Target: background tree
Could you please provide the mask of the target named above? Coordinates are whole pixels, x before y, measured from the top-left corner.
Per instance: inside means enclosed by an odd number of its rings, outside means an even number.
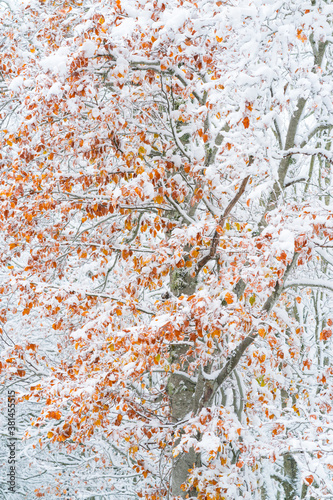
[[[84,462],[86,453],[92,458],[100,442],[116,448],[115,456],[103,456],[102,468],[111,468],[122,453],[141,480],[130,490],[142,498],[330,498],[332,470],[332,371],[330,355],[331,322],[322,289],[330,290],[330,247],[332,239],[331,177],[332,83],[332,7],[326,2],[253,1],[219,2],[147,1],[103,2],[33,3],[20,9],[14,25],[11,12],[3,11],[10,42],[3,50],[2,73],[16,112],[8,121],[8,110],[3,112],[1,175],[1,259],[7,274],[3,284],[1,320],[10,342],[3,335],[2,368],[4,387],[16,380],[23,400],[31,402],[35,413],[31,438],[38,437],[43,448],[59,446]],[[105,479],[106,498],[113,494]]]

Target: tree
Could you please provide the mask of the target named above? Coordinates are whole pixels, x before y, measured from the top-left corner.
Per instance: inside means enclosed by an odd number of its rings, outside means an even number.
[[[94,2],[35,2],[16,8],[21,16],[4,10],[9,42],[3,53],[1,69],[6,86],[4,101],[1,160],[1,260],[8,272],[3,281],[1,320],[11,341],[3,345],[1,369],[5,381],[20,380],[20,399],[40,403],[32,426],[43,447],[59,446],[81,458],[105,441],[128,456],[128,466],[142,477],[133,489],[140,498],[323,498],[332,495],[332,374],[330,351],[331,323],[321,290],[330,290],[332,225],[331,184],[332,90],[332,7],[326,1],[185,2],[181,1]],[[318,356],[313,369],[309,354]]]

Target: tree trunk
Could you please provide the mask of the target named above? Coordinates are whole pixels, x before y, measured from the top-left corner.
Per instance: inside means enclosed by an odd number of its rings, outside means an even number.
[[[177,422],[183,420],[187,415],[193,411],[196,389],[196,384],[186,377],[181,374],[172,373],[169,379],[167,389],[170,401],[172,419]],[[179,496],[182,498],[197,498],[197,492],[195,488],[185,491],[181,489],[181,485],[186,483],[189,473],[189,469],[200,466],[201,462],[200,455],[192,447],[188,453],[180,453],[173,461],[171,480],[171,492],[173,496]],[[171,272],[170,289],[174,295],[179,296],[182,294],[190,295],[194,293],[196,289],[197,282],[196,278],[192,278],[188,272],[184,269],[176,269]],[[191,360],[187,358],[185,364],[182,359],[189,347],[183,343],[181,344],[174,344],[171,349],[171,363],[178,363],[184,372],[188,365]],[[179,444],[179,439],[174,445]]]
[[[293,500],[297,497],[298,469],[297,464],[295,460],[292,455],[286,454],[283,459],[283,462],[285,479],[283,482],[283,486],[285,494],[285,500]]]

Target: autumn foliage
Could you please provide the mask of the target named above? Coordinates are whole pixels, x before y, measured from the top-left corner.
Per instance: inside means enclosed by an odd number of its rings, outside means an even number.
[[[3,387],[15,382],[20,404],[34,407],[32,422],[23,429],[25,442],[39,442],[40,449],[65,450],[82,464],[82,476],[67,494],[76,499],[89,471],[83,457],[96,452],[102,470],[114,470],[116,456],[127,470],[128,488],[141,498],[152,499],[197,497],[201,499],[268,498],[271,490],[279,498],[328,498],[332,493],[332,386],[330,301],[333,229],[331,193],[332,88],[331,7],[324,1],[273,1],[204,2],[117,0],[53,2],[45,0],[1,10],[3,42],[0,55],[1,87],[0,217],[2,278],[0,319],[2,327],[1,372]],[[34,494],[63,496],[62,481],[46,485],[41,481]],[[112,499],[114,479],[96,483],[96,491]],[[298,484],[291,490],[294,479],[287,460],[294,461]]]

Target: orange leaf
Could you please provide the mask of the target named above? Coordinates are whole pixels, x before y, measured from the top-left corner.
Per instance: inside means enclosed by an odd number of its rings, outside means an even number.
[[[263,328],[259,328],[258,331],[259,336],[263,338],[264,338],[266,334],[266,330]]]
[[[227,303],[228,304],[232,304],[234,300],[233,295],[229,292],[227,292],[224,298]]]
[[[304,34],[302,34],[302,29],[298,29],[297,32],[297,38],[302,41],[303,44],[307,39],[307,36]]]
[[[249,128],[249,123],[250,125],[249,118],[247,117],[245,117],[242,122],[245,129]]]
[[[263,363],[265,361],[266,357],[266,355],[264,354],[262,354],[258,356],[258,359],[260,363]]]
[[[332,330],[327,328],[325,328],[320,334],[320,338],[321,342],[323,340],[325,341],[332,336]]]
[[[30,349],[34,351],[36,351],[37,347],[37,345],[35,344],[30,343],[26,345],[26,349],[28,350]]]
[[[306,477],[305,480],[308,485],[311,485],[313,483],[314,479],[313,475],[310,475]]]
[[[122,416],[121,414],[118,414],[117,419],[116,417],[115,425],[120,425],[121,422],[123,417]]]

